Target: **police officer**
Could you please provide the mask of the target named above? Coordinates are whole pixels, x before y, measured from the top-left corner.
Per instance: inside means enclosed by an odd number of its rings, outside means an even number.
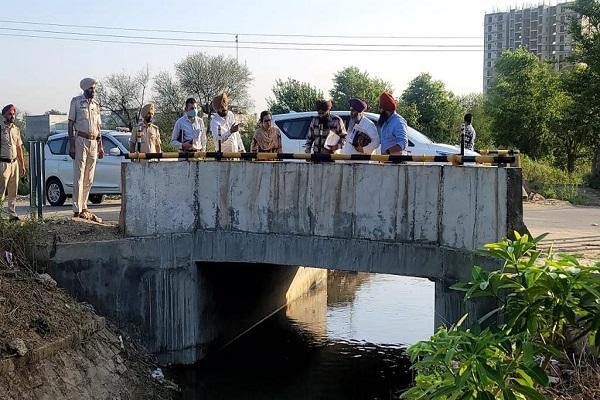
[[[14,105],[10,104],[2,108],[3,122],[0,126],[0,205],[4,201],[5,193],[8,192],[7,203],[7,210],[11,220],[17,220],[19,219],[16,213],[16,199],[19,177],[25,175],[25,165],[22,146],[22,141],[19,128],[14,123],[16,116],[16,109]]]
[[[100,106],[94,99],[97,81],[91,78],[86,78],[80,81],[80,87],[83,91],[82,95],[75,97],[71,100],[68,119],[69,153],[74,160],[73,199],[73,207],[74,217],[100,222],[103,221],[87,209],[87,202],[93,181],[97,158],[102,159],[104,155],[101,134]]]
[[[161,145],[160,132],[158,127],[152,123],[153,118],[155,114],[155,108],[154,104],[150,103],[143,106],[140,113],[141,121],[139,125],[133,129],[130,141],[130,152],[151,153],[161,153]]]

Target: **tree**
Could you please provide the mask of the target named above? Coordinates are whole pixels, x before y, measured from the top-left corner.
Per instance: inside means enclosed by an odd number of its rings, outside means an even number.
[[[432,79],[431,75],[426,73],[422,73],[410,82],[408,87],[401,96],[401,99],[405,104],[415,104],[419,116],[417,121],[421,131],[435,141],[442,142],[447,142],[458,141],[459,131],[459,127],[462,119],[460,103],[453,93],[446,90],[443,82]]]
[[[294,79],[289,78],[285,81],[278,79],[272,89],[274,98],[268,98],[267,103],[270,111],[275,114],[281,113],[310,111],[314,111],[317,101],[324,98],[323,92],[307,83],[298,81]]]
[[[368,111],[374,112],[378,112],[378,100],[380,95],[385,91],[392,92],[392,87],[389,82],[375,78],[371,78],[366,71],[360,71],[356,66],[351,66],[337,72],[333,78],[334,85],[330,92],[333,102],[333,110],[348,110],[348,100],[352,97],[358,97],[366,101],[368,105]]]
[[[63,112],[53,109],[50,110],[45,112],[44,115],[67,115],[67,113]]]
[[[419,123],[420,114],[415,103],[408,103],[401,99],[399,99],[397,105],[396,112],[404,118],[409,126],[417,130],[421,130]]]
[[[596,113],[600,112],[597,105],[589,104],[587,99],[594,96],[590,92],[592,74],[589,68],[584,64],[579,64],[560,72],[560,85],[563,97],[560,106],[559,117],[553,124],[556,134],[554,147],[555,159],[570,173],[575,172],[576,162],[580,157],[584,156],[589,145],[595,145],[594,132],[598,132],[598,117]]]
[[[200,52],[189,55],[175,65],[177,81],[185,94],[193,95],[202,106],[209,108],[206,110],[210,113],[210,105],[214,97],[226,92],[231,101],[239,105],[245,105],[249,102],[248,87],[252,80],[251,72],[246,65],[240,63],[234,58],[222,55],[212,56]]]
[[[110,126],[124,126],[132,130],[135,125],[139,122],[140,111],[146,100],[150,78],[148,70],[138,72],[132,75],[125,73],[118,73],[110,75],[101,81],[101,83],[98,87],[98,100],[102,110],[109,112],[109,121],[106,123]]]
[[[590,129],[586,142],[593,149],[592,166],[592,185],[597,186],[600,181],[600,3],[596,0],[576,0],[571,6],[582,18],[574,19],[570,30],[573,37],[573,44],[574,52],[573,61],[586,64],[585,78],[587,83],[583,88],[578,100],[580,107],[589,111],[586,123]]]
[[[157,112],[153,121],[159,128],[161,135],[162,148],[168,151],[175,149],[171,145],[171,133],[176,120],[182,115],[186,96],[183,90],[177,81],[167,72],[160,72],[154,79],[153,89],[154,95],[153,100],[155,104]]]
[[[505,51],[496,64],[497,77],[495,85],[490,89],[490,109],[492,117],[492,129],[495,134],[495,142],[501,146],[515,147],[535,159],[548,155],[551,148],[551,124],[560,115],[560,102],[564,99],[560,90],[558,77],[552,70],[550,65],[541,61],[533,54],[524,49],[519,49],[515,51]]]

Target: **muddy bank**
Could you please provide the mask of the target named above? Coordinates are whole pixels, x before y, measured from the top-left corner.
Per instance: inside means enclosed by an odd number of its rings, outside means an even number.
[[[155,360],[129,336],[97,315],[91,305],[77,302],[56,285],[55,281],[43,272],[43,249],[55,241],[83,241],[119,235],[115,226],[93,226],[68,220],[42,223],[27,221],[17,224],[0,221],[0,324],[0,400],[37,399],[169,399],[177,397],[175,384],[151,376],[157,367]]]

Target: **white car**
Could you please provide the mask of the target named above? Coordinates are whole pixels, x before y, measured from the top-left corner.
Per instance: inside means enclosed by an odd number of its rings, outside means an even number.
[[[94,205],[102,202],[106,194],[121,194],[121,163],[125,161],[125,156],[128,152],[130,132],[106,131],[102,130],[102,137],[105,154],[103,159],[97,159],[94,179],[89,199]],[[69,155],[67,131],[59,131],[49,137],[45,147],[45,173],[46,181],[45,186],[46,198],[50,205],[55,206],[63,205],[67,197],[72,197],[73,189],[73,160]]]
[[[304,147],[310,122],[313,117],[317,116],[317,111],[313,112],[304,112],[280,114],[273,115],[273,122],[278,126],[282,133],[282,145],[284,153],[293,153],[304,152]],[[408,127],[408,144],[407,155],[425,155],[442,156],[460,153],[460,147],[439,143],[435,143],[426,136],[411,127]],[[347,128],[350,117],[350,111],[332,111],[332,114],[340,116],[344,121]],[[380,115],[372,113],[365,113],[365,116],[376,124]],[[480,154],[473,151],[465,150],[465,155],[470,156],[477,156]],[[380,149],[376,149],[376,153],[380,154]]]

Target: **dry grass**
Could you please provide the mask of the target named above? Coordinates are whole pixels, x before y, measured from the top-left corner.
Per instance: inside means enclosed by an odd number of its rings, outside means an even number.
[[[548,399],[555,400],[593,400],[600,399],[600,368],[599,361],[596,357],[582,353],[579,358],[571,359],[568,365],[561,366],[560,371],[555,371],[562,376],[561,382],[547,390],[545,394]]]

